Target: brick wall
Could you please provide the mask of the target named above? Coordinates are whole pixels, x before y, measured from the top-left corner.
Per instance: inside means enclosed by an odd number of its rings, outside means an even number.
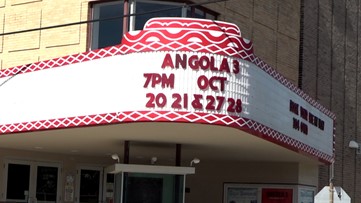
[[[227,0],[229,1],[208,5],[209,8],[220,13],[219,20],[231,22],[237,24],[242,32],[242,36],[253,41],[255,53],[270,65],[281,73],[291,81],[297,85],[298,81],[299,51],[300,15],[300,1],[278,0]],[[204,1],[198,0],[194,2],[202,2]]]
[[[76,25],[66,27],[13,34],[0,37],[0,69],[3,69],[15,66],[61,56],[85,51],[86,47],[86,33],[87,25]],[[0,0],[0,33],[6,33],[24,30],[51,26],[81,21],[87,19],[88,13],[88,4],[86,0],[73,0],[65,1],[43,0]]]
[[[299,41],[299,15],[300,7],[298,1],[276,0],[246,0],[242,1],[236,0],[230,0],[223,2],[210,4],[205,6],[220,13],[219,20],[236,23],[240,27],[243,36],[253,41],[256,54],[296,84],[298,77]],[[86,51],[87,29],[87,24],[59,28],[8,35],[0,37],[0,69],[2,69],[33,62],[75,53]],[[87,20],[88,16],[88,0],[68,0],[64,1],[48,0],[0,0],[0,31],[5,33],[23,30],[57,25]],[[196,0],[195,3],[200,2],[205,2],[202,0]]]
[[[303,89],[336,114],[336,132],[334,185],[343,187],[345,191],[349,194],[353,202],[357,202],[361,197],[361,156],[355,154],[355,150],[350,149],[348,146],[349,140],[355,140],[361,143],[361,130],[358,124],[361,117],[361,95],[358,93],[361,87],[360,78],[361,69],[358,66],[361,56],[359,51],[360,47],[359,40],[361,33],[358,28],[361,17],[361,2],[357,0],[353,1],[345,0],[304,0],[305,13],[304,34],[303,71],[302,75],[303,79]],[[321,188],[329,183],[329,170],[328,166],[321,166],[319,175],[320,179],[319,184]]]

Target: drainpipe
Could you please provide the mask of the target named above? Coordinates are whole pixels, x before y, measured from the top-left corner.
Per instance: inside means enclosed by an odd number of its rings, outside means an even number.
[[[330,203],[334,203],[334,187],[333,183],[334,173],[334,162],[332,162],[330,166],[330,173],[329,188],[329,193],[330,191],[329,197],[329,201]]]
[[[333,196],[334,192],[334,189],[332,181],[330,181],[329,190],[330,191],[329,198],[330,202],[329,200],[330,203],[334,203],[334,194]]]

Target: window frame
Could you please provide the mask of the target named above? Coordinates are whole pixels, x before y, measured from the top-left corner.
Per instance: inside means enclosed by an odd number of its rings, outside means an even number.
[[[62,182],[63,177],[62,174],[62,165],[61,163],[42,160],[31,160],[12,158],[7,158],[4,162],[4,169],[3,174],[5,178],[4,179],[3,185],[4,189],[4,200],[9,202],[16,201],[22,202],[24,201],[28,202],[32,202],[36,201],[37,183],[38,167],[53,167],[58,169],[57,173],[56,198],[55,202],[61,202],[63,197],[62,192],[63,183]],[[8,180],[9,165],[11,164],[20,165],[26,165],[30,167],[29,176],[29,189],[27,197],[24,198],[26,199],[9,199],[7,195],[8,185],[7,186]],[[45,202],[43,201],[37,201],[40,202]]]
[[[99,26],[100,21],[98,21],[96,22],[91,23],[91,26],[88,27],[90,28],[88,31],[88,40],[89,38],[88,48],[89,50],[93,50],[98,49],[99,45],[99,30],[100,24]],[[89,8],[90,14],[90,19],[99,19],[100,14],[100,10],[98,9],[94,9],[97,7],[113,5],[119,4],[124,4],[123,2],[118,0],[113,0],[115,1],[102,1],[92,2],[90,5],[90,10]]]
[[[134,15],[136,10],[137,2],[142,3],[149,3],[153,2],[157,4],[167,5],[184,6],[181,11],[181,17],[194,17],[193,13],[197,10],[201,11],[203,14],[202,19],[218,20],[217,19],[220,14],[216,12],[205,7],[201,6],[188,7],[189,4],[193,4],[193,2],[188,0],[184,1],[180,0],[176,0],[172,1],[168,0],[128,0],[128,4],[124,4],[124,1],[118,0],[98,0],[89,2],[89,18],[94,20],[99,19],[100,14],[99,9],[95,9],[98,7],[99,8],[103,5],[114,5],[119,4],[128,5],[128,9],[124,8],[123,13],[124,16],[124,10],[128,10],[130,15],[127,26],[127,32],[135,30],[136,20],[136,15]],[[87,47],[88,51],[98,49],[103,47],[99,47],[100,25],[99,26],[100,20],[89,24],[88,28],[87,41],[88,39]],[[188,9],[191,9],[191,16],[188,15]],[[212,18],[206,18],[210,16]],[[122,29],[124,34],[123,27]]]

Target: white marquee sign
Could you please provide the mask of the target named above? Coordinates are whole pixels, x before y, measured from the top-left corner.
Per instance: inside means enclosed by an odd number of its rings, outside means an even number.
[[[115,120],[127,112],[154,112],[160,115],[159,120],[190,122],[199,122],[191,120],[192,116],[203,116],[202,123],[227,125],[247,131],[252,134],[269,136],[271,141],[281,142],[282,145],[299,150],[304,150],[326,161],[333,160],[333,137],[334,115],[299,90],[254,55],[251,43],[241,37],[238,28],[232,24],[220,22],[215,28],[212,21],[200,20],[196,24],[194,20],[161,18],[150,20],[142,31],[125,34],[122,45],[108,48],[19,67],[0,72],[0,93],[7,96],[0,98],[0,105],[7,108],[0,108],[0,132],[7,133],[37,129],[35,122],[42,126],[47,122],[48,128],[67,127],[61,122],[86,116],[103,115],[112,114]],[[171,118],[169,112],[175,112],[182,117]],[[142,119],[157,121],[158,118],[143,117]],[[59,124],[50,124],[56,119]],[[282,144],[282,139],[290,140]],[[108,123],[117,122],[113,120]]]

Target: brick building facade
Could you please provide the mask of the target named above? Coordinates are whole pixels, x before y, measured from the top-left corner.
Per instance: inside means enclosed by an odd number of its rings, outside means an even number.
[[[304,0],[304,13],[303,54],[301,66],[302,68],[302,89],[307,92],[331,110],[336,113],[336,138],[334,178],[334,184],[343,187],[355,203],[361,198],[360,173],[360,155],[357,155],[354,150],[349,148],[348,145],[351,140],[360,141],[360,129],[359,125],[360,111],[359,76],[360,46],[359,42],[360,32],[360,1],[321,1]],[[330,177],[329,167],[322,166],[320,169],[320,185],[327,185]]]
[[[360,158],[353,150],[348,148],[349,141],[361,139],[361,131],[357,124],[360,114],[358,108],[360,99],[357,93],[360,85],[358,71],[359,51],[359,23],[361,6],[359,1],[305,0],[296,1],[278,0],[228,0],[228,1],[205,4],[202,6],[217,13],[217,20],[235,23],[240,29],[243,37],[252,40],[257,55],[292,82],[336,114],[336,131],[334,184],[343,187],[354,201],[361,198],[361,187],[359,183],[361,163]],[[0,35],[0,71],[16,66],[87,51],[91,50],[89,32],[93,24],[87,23],[46,29],[53,26],[90,20],[92,15],[92,4],[97,1],[89,0],[65,1],[35,0],[0,0],[0,31],[6,35]],[[321,165],[318,172],[319,177],[318,190],[329,183],[330,173],[328,166]],[[19,31],[37,28],[47,28],[31,31],[15,33]],[[194,4],[204,2],[200,0],[193,0]],[[271,168],[278,168],[274,164],[269,164]]]
[[[256,54],[263,58],[273,67],[281,72],[288,78],[295,83],[297,83],[298,68],[300,7],[299,2],[282,1],[248,0],[241,3],[237,1],[233,0],[224,2],[211,3],[204,6],[218,13],[219,13],[218,20],[227,21],[237,24],[241,29],[242,34],[245,38],[252,39],[255,47],[259,47]],[[87,35],[87,29],[92,24],[80,24],[58,28],[54,28],[1,36],[0,47],[1,69],[3,69],[36,61],[40,61],[75,53],[83,52],[89,50],[89,39]],[[89,2],[95,2],[87,0],[79,0],[64,4],[63,2],[57,1],[53,2],[34,0],[24,0],[10,1],[2,0],[0,3],[0,29],[5,33],[9,33],[28,29],[41,28],[77,22],[89,20],[90,12]],[[194,3],[204,2],[198,0]]]

